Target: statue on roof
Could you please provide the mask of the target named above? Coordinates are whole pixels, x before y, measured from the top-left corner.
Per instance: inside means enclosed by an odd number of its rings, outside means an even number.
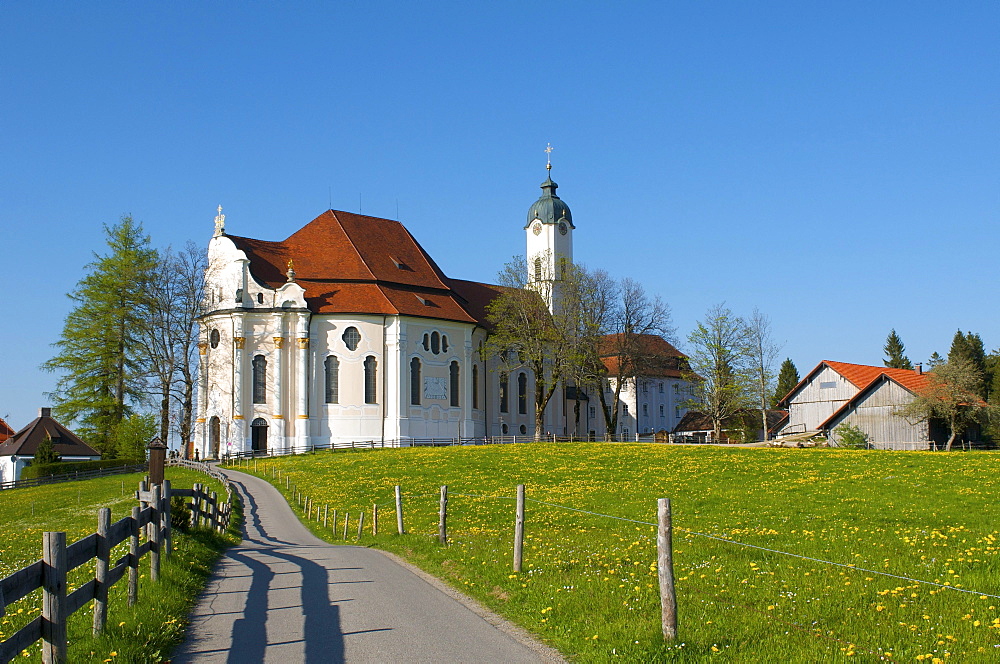
[[[225,234],[224,224],[225,220],[225,216],[222,212],[222,208],[221,203],[217,209],[217,215],[214,219],[215,227],[214,237],[218,237]]]

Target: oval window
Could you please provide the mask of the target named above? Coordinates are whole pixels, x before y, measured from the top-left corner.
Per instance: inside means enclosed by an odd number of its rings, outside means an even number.
[[[358,330],[353,326],[346,329],[342,336],[344,342],[348,349],[352,351],[356,350],[361,340],[361,336]]]
[[[439,333],[435,331],[431,335],[431,352],[436,355],[440,353],[440,337]]]
[[[212,329],[210,333],[210,345],[212,349],[217,348],[220,342],[220,332],[216,329]]]

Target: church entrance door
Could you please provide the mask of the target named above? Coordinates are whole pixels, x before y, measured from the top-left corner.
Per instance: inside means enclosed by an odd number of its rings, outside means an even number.
[[[220,451],[220,441],[221,437],[220,432],[220,420],[217,416],[210,419],[209,435],[210,441],[210,453],[212,457],[218,459]]]
[[[251,440],[252,444],[252,450],[255,455],[260,454],[266,454],[267,450],[267,441],[268,423],[262,418],[256,418],[251,424],[251,428],[252,436]]]

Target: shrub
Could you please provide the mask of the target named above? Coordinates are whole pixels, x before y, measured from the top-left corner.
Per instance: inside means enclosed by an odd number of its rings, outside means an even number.
[[[834,432],[841,447],[856,449],[867,449],[869,446],[869,436],[857,426],[844,423],[837,427]]]

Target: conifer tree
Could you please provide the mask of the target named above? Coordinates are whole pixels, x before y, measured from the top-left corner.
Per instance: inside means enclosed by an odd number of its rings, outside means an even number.
[[[56,454],[51,436],[47,433],[41,442],[37,446],[33,459],[33,465],[44,465],[58,462],[61,458]]]
[[[59,352],[41,368],[62,374],[52,395],[56,416],[63,420],[77,422],[84,437],[105,456],[114,456],[113,431],[144,396],[145,359],[140,348],[139,339],[146,325],[148,283],[157,257],[141,225],[128,216],[123,216],[117,224],[104,227],[107,250],[104,254],[95,253],[86,274],[68,296],[75,304],[66,319],[60,338],[53,344]]]
[[[948,354],[948,363],[967,363],[971,365],[976,373],[980,378],[979,382],[975,387],[975,392],[982,398],[986,397],[988,389],[988,384],[986,380],[986,356],[983,342],[979,335],[971,332],[963,333],[959,329],[953,338],[953,342]]]
[[[778,403],[799,383],[800,379],[797,369],[790,358],[786,358],[782,364],[779,371],[776,388],[771,400],[771,409],[777,408]]]
[[[905,354],[905,346],[893,328],[888,336],[884,348],[885,355],[884,366],[891,368],[906,369],[913,370],[913,364]]]

